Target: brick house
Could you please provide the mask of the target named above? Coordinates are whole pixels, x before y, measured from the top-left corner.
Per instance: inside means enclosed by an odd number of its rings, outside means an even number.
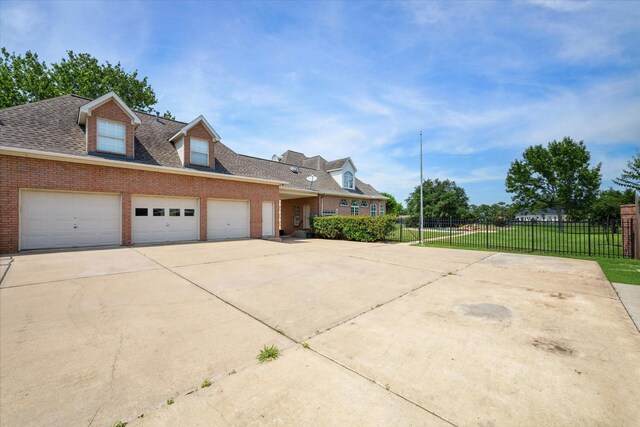
[[[316,215],[380,215],[385,213],[385,198],[372,187],[357,179],[355,166],[350,158],[328,162],[318,155],[310,158],[290,150],[269,160],[238,154],[223,144],[213,127],[201,116],[188,123],[171,120],[132,110],[112,92],[94,100],[68,95],[0,110],[0,253],[34,249],[239,238],[278,238],[281,230],[286,234],[309,228],[309,217]]]

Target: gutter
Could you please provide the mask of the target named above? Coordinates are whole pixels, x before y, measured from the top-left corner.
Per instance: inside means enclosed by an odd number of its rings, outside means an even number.
[[[0,146],[0,155],[57,161],[127,169],[141,170],[153,172],[193,176],[215,179],[255,183],[281,186],[289,183],[285,181],[272,180],[236,175],[231,175],[187,169],[181,169],[163,166],[148,165],[139,163],[125,162],[115,160],[83,156],[49,152],[12,147]]]

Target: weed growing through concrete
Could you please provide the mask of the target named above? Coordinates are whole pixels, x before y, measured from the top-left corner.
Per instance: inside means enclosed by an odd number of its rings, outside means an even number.
[[[280,351],[277,347],[273,346],[264,346],[264,347],[260,352],[257,358],[261,363],[268,361],[277,359],[280,355]]]
[[[167,401],[168,406],[169,405],[172,405],[174,403],[174,399],[173,398],[169,398]]]
[[[230,371],[228,375],[231,375],[236,374],[235,368],[233,371],[232,369],[231,373]]]
[[[201,388],[206,388],[212,385],[212,382],[209,380],[204,380],[201,385]]]
[[[127,422],[119,421],[115,421],[117,422],[113,423],[111,427],[124,427],[128,424]]]
[[[310,347],[308,343],[304,342],[300,344],[302,345],[302,347],[306,349],[309,349]]]

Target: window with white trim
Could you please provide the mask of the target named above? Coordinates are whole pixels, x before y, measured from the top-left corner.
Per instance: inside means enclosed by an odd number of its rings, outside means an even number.
[[[357,200],[353,200],[351,206],[351,214],[352,216],[356,216],[359,215],[359,204]]]
[[[382,203],[380,205],[380,214],[381,216],[385,215],[385,205],[386,204]]]
[[[341,199],[339,205],[342,206],[348,206],[348,202],[347,199]]]
[[[377,205],[373,203],[370,206],[370,213],[372,217],[376,217],[377,215]]]
[[[349,189],[353,189],[354,187],[354,179],[353,174],[349,171],[345,171],[343,174],[343,188]]]
[[[126,154],[126,129],[125,124],[98,119],[97,122],[97,140],[96,149],[99,151],[120,154]]]
[[[208,141],[195,138],[190,138],[190,163],[195,165],[208,166],[209,164],[209,143]]]

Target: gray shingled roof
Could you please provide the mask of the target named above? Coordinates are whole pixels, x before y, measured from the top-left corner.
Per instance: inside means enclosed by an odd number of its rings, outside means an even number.
[[[349,159],[348,157],[344,158],[327,162],[325,166],[325,170],[329,171],[333,170],[340,169],[346,164]]]
[[[85,135],[83,126],[77,124],[79,108],[91,100],[73,95],[66,95],[55,98],[0,110],[0,146],[21,148],[83,156],[89,156],[85,151]],[[282,162],[274,161],[238,154],[219,141],[215,146],[215,172],[220,173],[289,182],[283,188],[309,190],[310,182],[305,179],[312,174],[318,177],[310,189],[315,191],[357,196],[382,197],[373,187],[356,179],[356,190],[345,190],[326,172],[328,164],[340,161],[328,162],[320,156],[307,158],[304,154],[292,151],[284,152]],[[169,167],[182,168],[178,154],[169,139],[188,123],[161,118],[146,113],[135,112],[142,122],[136,130],[134,160],[123,159],[116,156],[108,156],[112,159]],[[299,172],[295,173],[291,169],[292,164],[299,166]]]

